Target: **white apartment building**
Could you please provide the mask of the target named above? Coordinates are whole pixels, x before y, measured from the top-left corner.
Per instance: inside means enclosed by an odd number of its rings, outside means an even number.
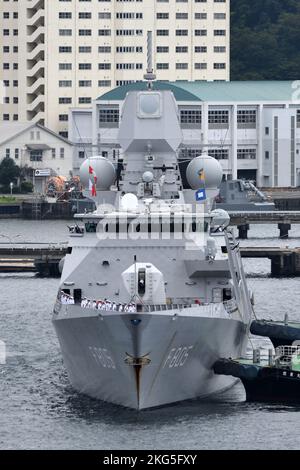
[[[0,0],[0,80],[4,81],[6,92],[5,102],[0,107],[0,121],[30,121],[39,122],[63,136],[68,137],[68,108],[86,106],[100,95],[117,86],[142,80],[147,67],[147,32],[152,31],[153,38],[152,45],[153,66],[159,80],[175,81],[179,80],[196,81],[209,80],[224,81],[229,80],[229,42],[230,0]]]
[[[300,186],[300,82],[283,81],[219,82],[154,82],[154,89],[171,89],[176,99],[183,136],[183,141],[178,155],[182,162],[182,169],[187,161],[203,152],[207,152],[220,161],[225,174],[234,179],[238,177],[253,180],[261,187],[293,187]],[[70,109],[69,130],[70,140],[75,144],[74,171],[76,173],[85,157],[101,154],[108,157],[115,163],[124,156],[118,144],[118,130],[122,112],[122,107],[127,92],[132,89],[146,89],[145,82],[122,86],[99,97],[90,109]]]

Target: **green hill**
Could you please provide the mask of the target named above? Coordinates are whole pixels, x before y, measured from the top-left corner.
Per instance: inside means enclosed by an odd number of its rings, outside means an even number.
[[[300,0],[231,0],[231,80],[257,80],[261,79],[276,80],[291,80],[300,79]]]

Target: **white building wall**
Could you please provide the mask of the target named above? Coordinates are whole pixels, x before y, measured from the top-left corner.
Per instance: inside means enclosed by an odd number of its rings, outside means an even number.
[[[62,176],[69,177],[73,169],[73,146],[39,127],[33,127],[12,138],[11,140],[0,145],[0,161],[9,153],[9,156],[13,159],[18,166],[22,167],[27,166],[36,169],[50,169],[58,175]],[[32,145],[44,145],[50,148],[43,151],[43,160],[40,162],[30,160],[30,152],[29,147]],[[55,158],[52,150],[53,148],[55,151]],[[17,154],[19,158],[15,158]]]
[[[287,187],[300,185],[300,103],[297,107],[296,103],[273,103],[267,102],[249,103],[245,102],[223,103],[190,101],[188,102],[178,102],[179,110],[201,110],[202,116],[202,124],[189,126],[182,124],[183,140],[182,147],[193,156],[198,153],[206,151],[219,158],[225,174],[233,178],[238,176],[247,177],[255,179],[258,186],[272,186]],[[93,108],[86,110],[85,121],[81,123],[83,134],[84,129],[88,129],[89,137],[93,142],[93,155],[99,154],[108,147],[116,148],[118,144],[118,127],[100,127],[99,122],[99,106],[118,106],[121,114],[122,102],[98,100],[94,102]],[[221,123],[213,124],[209,122],[211,111],[228,112],[228,124]],[[276,158],[274,118],[278,116],[278,178],[275,177],[275,162]],[[246,117],[245,122],[238,122],[238,115],[243,112],[254,113],[255,118],[253,122]],[[70,120],[70,136],[74,131],[74,122],[80,114],[80,110],[72,110],[73,116]],[[295,142],[294,157],[292,157],[291,124],[294,117],[295,127]],[[79,147],[75,147],[75,154],[78,154]],[[294,168],[292,168],[292,158],[294,158]],[[267,127],[269,134],[265,133]]]

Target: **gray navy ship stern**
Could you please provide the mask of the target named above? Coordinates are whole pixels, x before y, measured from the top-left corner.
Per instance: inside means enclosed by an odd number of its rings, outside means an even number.
[[[183,190],[177,154],[182,138],[176,103],[171,91],[148,89],[128,93],[123,106],[119,132],[119,142],[122,149],[123,167],[122,178],[115,186],[116,176],[114,165],[105,157],[91,157],[84,162],[81,169],[81,182],[87,188],[91,188],[97,207],[96,212],[75,215],[76,226],[70,228],[69,252],[64,261],[59,291],[53,314],[53,322],[59,341],[64,361],[71,383],[78,392],[109,402],[135,409],[145,409],[190,399],[208,397],[227,389],[235,383],[235,379],[214,374],[212,366],[219,357],[239,357],[245,351],[251,313],[251,305],[238,246],[232,234],[227,229],[229,218],[227,212],[210,210],[223,175],[219,163],[207,155],[202,155],[192,160],[187,169],[187,177],[192,190]]]

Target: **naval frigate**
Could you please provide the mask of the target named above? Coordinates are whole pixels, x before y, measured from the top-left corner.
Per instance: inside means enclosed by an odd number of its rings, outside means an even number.
[[[81,180],[87,195],[90,190],[98,208],[93,212],[75,215],[74,226],[70,227],[69,249],[63,263],[59,290],[53,313],[53,321],[70,381],[78,392],[112,403],[139,410],[196,398],[210,397],[233,386],[236,379],[214,374],[212,366],[221,357],[242,357],[246,347],[252,308],[239,251],[239,246],[229,228],[229,215],[223,210],[211,210],[222,179],[222,171],[218,162],[207,155],[199,155],[189,163],[186,173],[191,189],[183,189],[179,166],[178,151],[182,138],[176,102],[171,91],[155,89],[150,86],[143,91],[132,91],[128,93],[123,105],[118,138],[124,157],[121,179],[116,182],[116,168],[107,158],[94,156],[86,160],[80,170]]]

